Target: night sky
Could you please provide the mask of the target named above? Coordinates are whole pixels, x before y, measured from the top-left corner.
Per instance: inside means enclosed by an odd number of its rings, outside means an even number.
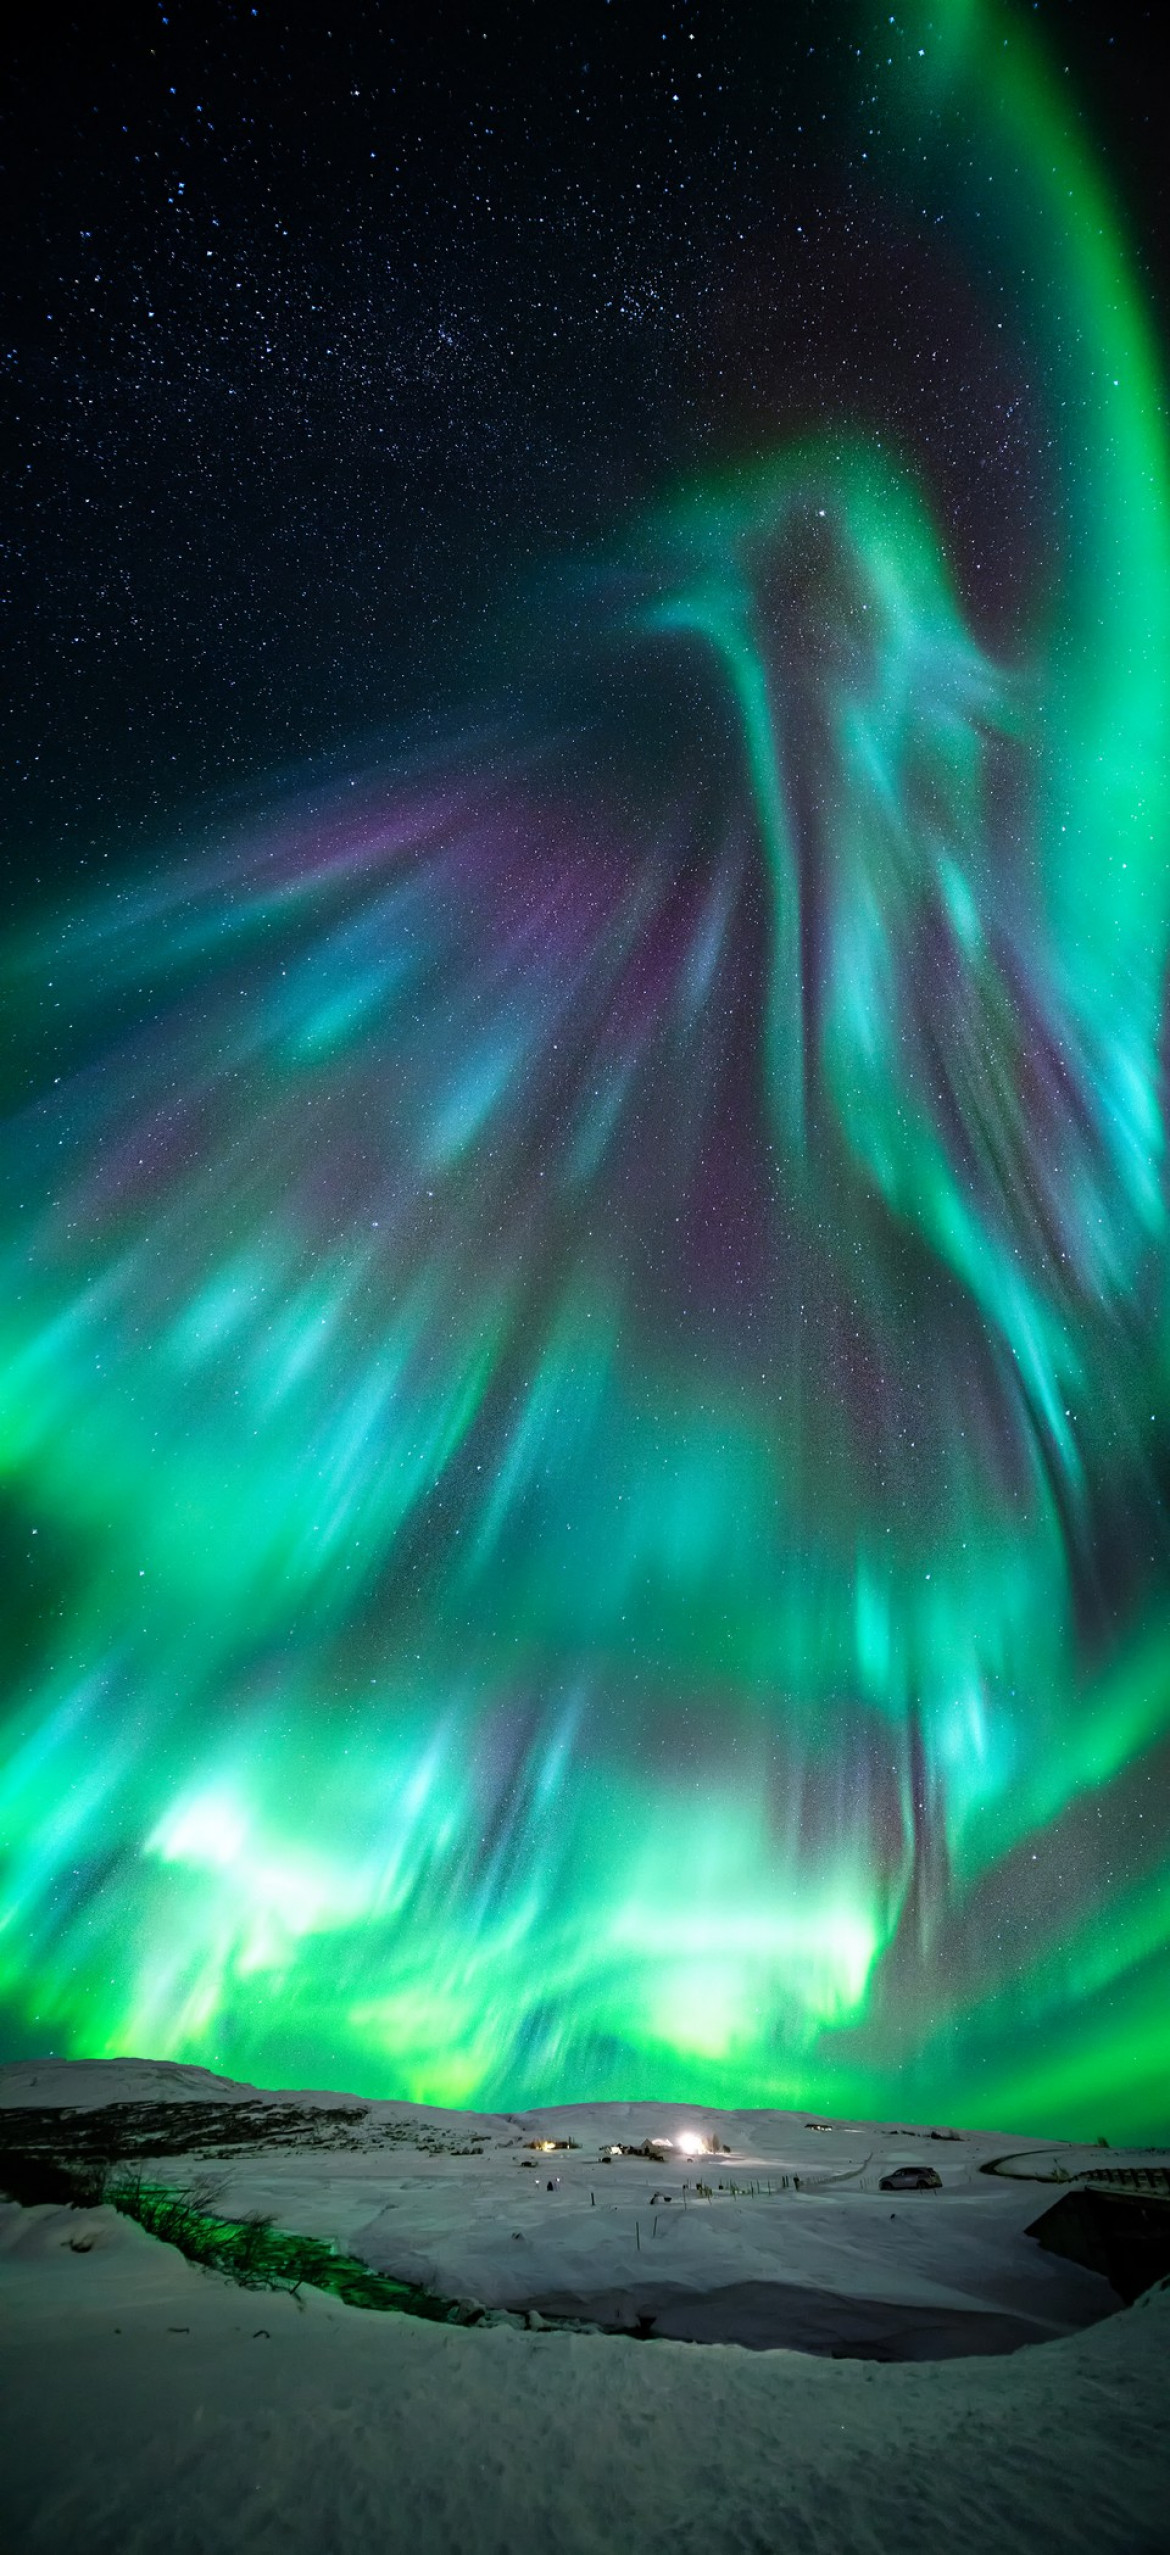
[[[10,51],[0,134],[10,256],[4,287],[6,1098],[0,1287],[1,2053],[162,2054],[253,2077],[458,2103],[644,2096],[796,2104],[1069,2133],[1170,2137],[1170,1367],[1164,1101],[1170,609],[1166,215],[1152,13],[961,0],[705,7],[233,8],[35,13]]]

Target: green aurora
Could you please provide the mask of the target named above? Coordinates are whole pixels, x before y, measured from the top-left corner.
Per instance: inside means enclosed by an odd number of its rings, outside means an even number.
[[[949,252],[1026,355],[1046,445],[1050,540],[1005,638],[963,588],[925,460],[858,422],[707,471],[617,536],[589,591],[600,637],[588,716],[520,715],[297,802],[12,940],[5,975],[19,1072],[36,1094],[10,1121],[1,1219],[0,1436],[11,1605],[0,1806],[0,2007],[10,2048],[191,2059],[248,2078],[482,2106],[643,2096],[1141,2138],[1170,2137],[1170,1401],[1161,1056],[1166,973],[1170,491],[1159,359],[1110,195],[1023,20],[982,0],[859,16],[851,118],[884,201],[945,200]]]

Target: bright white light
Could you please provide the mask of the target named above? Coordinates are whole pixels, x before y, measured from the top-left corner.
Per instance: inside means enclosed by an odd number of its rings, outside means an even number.
[[[702,2133],[694,2130],[687,2130],[680,2134],[675,2143],[681,2152],[691,2155],[704,2152],[707,2143]]]
[[[162,1821],[147,1840],[147,1852],[158,1854],[163,1860],[190,1864],[197,1867],[226,1869],[240,1858],[248,1833],[247,1821],[240,1807],[228,1796],[209,1793],[176,1806]]]

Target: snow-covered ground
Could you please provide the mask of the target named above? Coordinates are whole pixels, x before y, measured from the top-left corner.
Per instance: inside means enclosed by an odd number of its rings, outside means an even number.
[[[151,2174],[217,2186],[216,2209],[232,2217],[254,2210],[448,2295],[716,2340],[713,2348],[495,2327],[465,2330],[230,2287],[111,2211],[0,2208],[0,2545],[27,2550],[348,2549],[481,2550],[787,2550],[1090,2548],[1145,2555],[1170,2547],[1170,2293],[1121,2312],[1106,2282],[1045,2252],[1024,2233],[1059,2189],[979,2167],[1011,2153],[1040,2173],[1130,2160],[979,2133],[943,2140],[912,2124],[807,2126],[806,2116],[605,2104],[518,2115],[456,2114],[319,2093],[268,2095],[189,2069],[132,2062],[0,2069],[2,2106],[239,2101],[316,2113],[322,2145],[251,2143],[238,2155],[167,2156]],[[880,2192],[884,2174],[919,2161],[941,2174],[941,2190]],[[669,2138],[660,2160],[601,2152]],[[533,2138],[579,2144],[534,2151]]]

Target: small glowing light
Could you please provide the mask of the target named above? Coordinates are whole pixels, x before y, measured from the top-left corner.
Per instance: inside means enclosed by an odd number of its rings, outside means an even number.
[[[691,2155],[705,2152],[707,2141],[699,2131],[688,2130],[681,2133],[675,2143],[682,2153]]]

